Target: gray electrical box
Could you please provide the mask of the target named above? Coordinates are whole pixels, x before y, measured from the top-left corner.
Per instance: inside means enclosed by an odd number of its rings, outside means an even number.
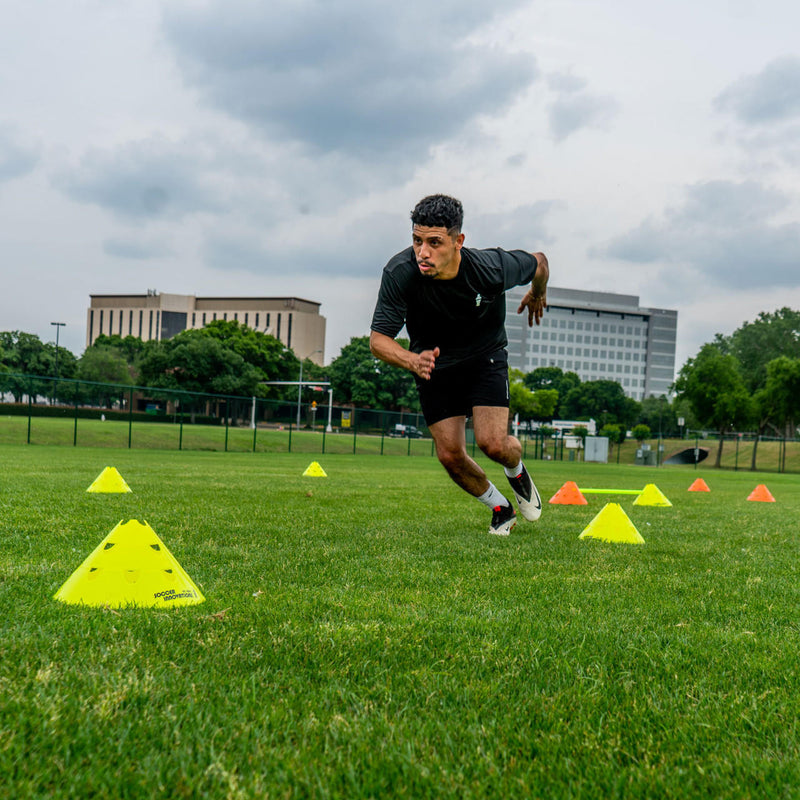
[[[585,440],[584,462],[589,462],[608,463],[609,441],[608,437],[587,436]]]

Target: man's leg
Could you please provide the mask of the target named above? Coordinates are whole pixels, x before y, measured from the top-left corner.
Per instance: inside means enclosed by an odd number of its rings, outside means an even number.
[[[473,423],[477,445],[490,459],[508,468],[516,467],[521,462],[522,448],[518,439],[508,434],[508,426],[509,412],[507,407],[477,406],[473,410]]]
[[[504,407],[476,406],[473,410],[473,421],[477,445],[489,458],[503,466],[521,512],[526,519],[533,521],[539,518],[542,508],[540,496],[521,460],[522,448],[518,439],[508,433],[508,409]]]
[[[489,482],[484,471],[468,454],[466,450],[465,429],[466,417],[460,416],[445,419],[428,426],[435,443],[437,457],[454,482],[470,494],[479,498],[489,487]]]
[[[484,471],[467,453],[465,435],[465,416],[446,418],[430,425],[429,430],[434,440],[438,459],[454,482],[493,511],[493,516],[489,532],[500,535],[507,535],[514,526],[516,516],[513,507],[508,500],[488,479]]]

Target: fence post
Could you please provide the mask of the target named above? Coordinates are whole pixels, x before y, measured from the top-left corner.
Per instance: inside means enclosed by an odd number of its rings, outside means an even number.
[[[256,451],[256,445],[257,423],[257,400],[254,396],[253,401],[253,435],[252,452],[255,453]]]
[[[356,452],[357,426],[357,411],[354,407],[351,416],[353,427],[354,434],[353,443],[353,453],[355,456]]]
[[[183,414],[181,408],[181,412],[179,415],[179,451],[182,451],[182,444],[183,422]]]
[[[288,452],[291,453],[292,451],[292,421],[290,418],[289,425],[289,431],[288,448]]]
[[[133,403],[133,391],[132,387],[129,391],[129,420],[128,443],[128,449],[131,449],[132,443],[132,425]]]
[[[74,448],[77,444],[77,435],[78,413],[78,407],[77,390],[76,386],[76,396],[74,404],[74,420],[73,443]]]
[[[27,444],[30,444],[31,434],[31,428],[32,406],[32,400],[31,395],[29,389],[28,396],[28,413],[27,436]]]

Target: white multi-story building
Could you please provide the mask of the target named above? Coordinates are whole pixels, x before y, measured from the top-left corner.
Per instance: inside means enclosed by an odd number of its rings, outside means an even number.
[[[544,366],[556,366],[576,373],[582,381],[613,380],[619,383],[627,396],[637,400],[650,396],[668,395],[674,381],[677,322],[677,310],[640,307],[637,296],[550,287],[548,291],[548,306],[539,326],[528,327],[526,314],[517,315],[516,311],[527,287],[517,287],[507,293],[507,311],[506,328],[508,337],[509,366],[527,373]]]

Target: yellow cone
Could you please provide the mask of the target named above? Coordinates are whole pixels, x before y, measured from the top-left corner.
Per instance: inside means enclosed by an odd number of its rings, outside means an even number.
[[[327,475],[321,466],[318,462],[314,461],[309,465],[303,473],[303,476],[320,477],[327,477]]]
[[[673,505],[658,488],[656,485],[651,483],[646,485],[641,494],[634,501],[633,505],[648,506],[670,507]]]
[[[613,542],[637,544],[642,544],[646,542],[618,503],[608,503],[595,517],[578,538],[594,538],[609,542]]]
[[[68,579],[53,598],[69,604],[117,607],[129,606],[166,608],[203,603],[205,598],[192,580],[149,525],[135,520],[131,520],[126,523],[120,522]]]
[[[86,492],[101,493],[123,493],[132,491],[127,483],[115,467],[106,467],[87,489]]]

